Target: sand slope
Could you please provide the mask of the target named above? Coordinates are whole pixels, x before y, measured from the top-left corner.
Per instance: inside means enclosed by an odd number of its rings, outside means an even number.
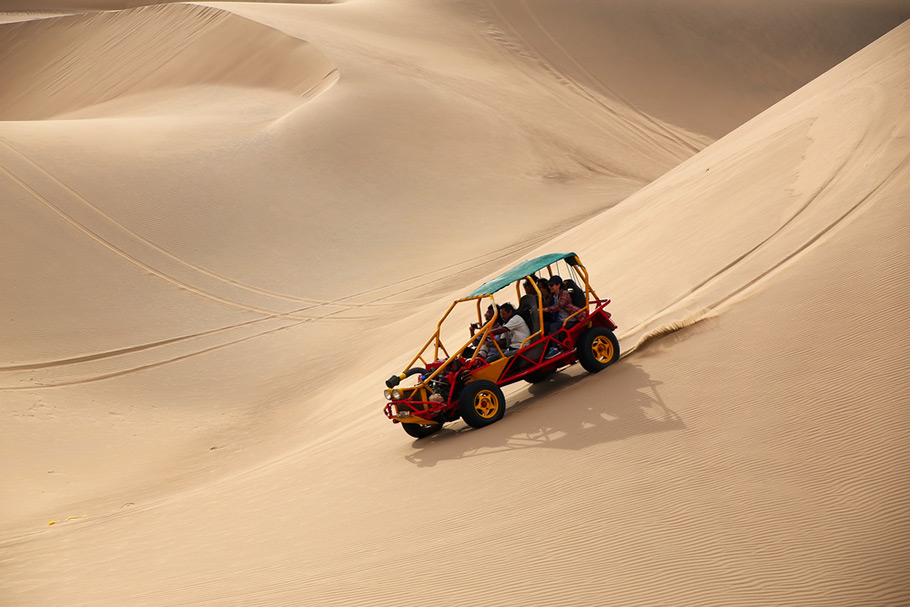
[[[700,0],[674,0],[634,3],[609,0],[587,0],[568,3],[555,0],[508,0],[487,3],[502,16],[515,35],[550,60],[552,65],[592,89],[623,100],[642,111],[673,124],[716,137],[722,136],[908,18],[906,7],[896,2],[869,0],[829,2],[770,0],[764,2]]]
[[[522,23],[529,6],[428,7],[422,3],[352,2],[333,6],[235,6],[230,11],[177,5],[0,27],[6,54],[45,34],[51,42],[76,29],[75,78],[57,100],[40,94],[72,73],[65,67],[24,78],[9,99],[10,120],[0,123],[0,178],[4,223],[0,438],[4,474],[0,574],[0,602],[18,605],[297,605],[301,604],[472,605],[895,605],[906,604],[908,417],[908,211],[910,192],[910,24],[903,25],[696,155],[706,141],[594,86],[503,25]],[[536,251],[578,250],[600,292],[610,295],[627,357],[593,378],[574,368],[542,385],[509,389],[510,411],[500,423],[476,432],[456,422],[431,439],[414,442],[380,415],[381,381],[407,360],[447,302],[511,263]],[[118,91],[96,66],[95,51],[110,59],[110,36],[126,31],[138,84]],[[174,43],[193,39],[166,79],[139,50],[172,33]],[[254,65],[220,60],[227,51],[283,66],[261,81]],[[251,46],[235,49],[215,33],[226,27]],[[12,121],[13,112],[33,111],[44,120]]]

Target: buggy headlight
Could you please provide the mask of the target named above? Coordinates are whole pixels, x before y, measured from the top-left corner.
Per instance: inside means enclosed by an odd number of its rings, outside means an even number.
[[[391,390],[391,398],[394,400],[398,400],[402,398],[402,394],[400,390],[396,389],[392,389],[394,390]]]
[[[391,390],[387,389],[385,389],[384,392],[384,396],[387,400],[391,400]]]

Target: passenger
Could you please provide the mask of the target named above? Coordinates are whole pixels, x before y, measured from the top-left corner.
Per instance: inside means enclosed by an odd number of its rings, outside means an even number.
[[[504,322],[503,326],[496,329],[491,330],[491,334],[505,334],[507,338],[506,346],[503,351],[503,356],[508,357],[513,355],[520,349],[523,342],[530,337],[531,333],[526,323],[522,317],[518,315],[514,307],[509,303],[504,303],[499,307],[501,316]],[[486,361],[491,362],[500,358],[500,353],[494,349],[487,355]]]
[[[538,286],[541,296],[541,308],[543,311],[543,328],[546,332],[550,324],[554,319],[554,315],[546,310],[552,305],[553,301],[552,295],[550,291],[548,280],[542,277],[538,279]]]
[[[530,279],[524,279],[523,286],[525,295],[520,298],[517,312],[526,322],[532,334],[536,333],[540,330],[539,321],[538,294]]]
[[[551,304],[543,310],[552,314],[552,320],[550,323],[547,334],[552,334],[558,331],[562,328],[564,322],[581,309],[572,303],[570,293],[566,290],[562,288],[562,280],[559,276],[553,275],[548,282],[550,291],[553,298]],[[573,326],[585,318],[587,314],[586,310],[571,318],[566,324],[567,329]]]

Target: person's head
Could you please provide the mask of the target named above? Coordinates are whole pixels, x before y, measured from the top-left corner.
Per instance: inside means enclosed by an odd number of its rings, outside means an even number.
[[[532,295],[536,294],[535,288],[533,283],[532,283],[531,279],[526,278],[523,283],[523,287],[527,295]]]
[[[492,303],[491,305],[489,305],[485,312],[484,316],[486,321],[489,322],[493,317],[496,311],[496,309]]]
[[[515,309],[511,303],[506,302],[502,304],[499,308],[500,313],[503,320],[508,321],[515,313]]]
[[[545,278],[542,277],[537,280],[538,287],[541,293],[547,293],[549,289],[548,282],[549,281]]]
[[[549,289],[551,293],[557,294],[561,288],[562,284],[562,279],[558,275],[554,275],[549,279],[548,283]]]

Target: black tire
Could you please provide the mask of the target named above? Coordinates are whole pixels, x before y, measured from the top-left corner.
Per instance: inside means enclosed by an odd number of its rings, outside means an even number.
[[[421,439],[436,433],[443,427],[442,423],[425,425],[412,423],[406,423],[402,422],[401,425],[407,434],[417,439]],[[414,367],[409,369],[405,372],[405,376],[408,377],[418,374],[427,374],[427,369],[419,367]]]
[[[417,439],[421,439],[436,433],[437,432],[442,429],[443,423],[425,425],[410,423],[401,423],[401,425],[407,434]]]
[[[535,384],[540,383],[547,380],[556,370],[539,370],[531,373],[524,377],[525,381],[531,384]]]
[[[501,390],[494,382],[487,380],[479,380],[466,384],[459,397],[459,412],[465,423],[474,428],[480,428],[496,422],[504,416],[506,406],[504,396]]]
[[[602,327],[593,327],[586,330],[581,336],[576,345],[577,358],[584,369],[591,373],[599,372],[619,359],[620,351],[618,341],[612,331]]]

